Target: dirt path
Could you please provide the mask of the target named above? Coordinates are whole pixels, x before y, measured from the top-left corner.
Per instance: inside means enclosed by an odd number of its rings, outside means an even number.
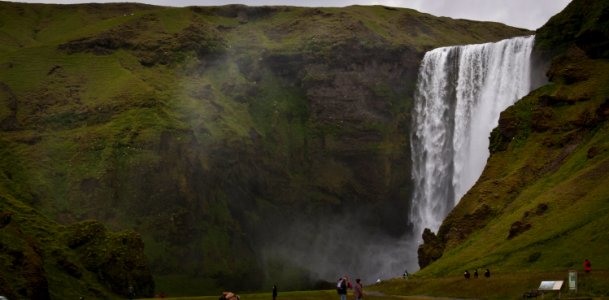
[[[403,299],[416,300],[470,300],[472,299],[458,298],[436,297],[426,296],[411,296],[391,295],[387,295],[381,292],[377,291],[367,291],[366,295],[378,297],[387,297]]]

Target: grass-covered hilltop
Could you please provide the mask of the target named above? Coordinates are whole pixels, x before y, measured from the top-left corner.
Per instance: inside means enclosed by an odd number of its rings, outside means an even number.
[[[377,264],[368,245],[387,248],[408,230],[405,222],[410,194],[409,114],[419,61],[425,51],[439,46],[493,41],[532,33],[494,23],[439,18],[409,10],[378,6],[335,8],[254,7],[238,6],[171,8],[131,4],[42,5],[0,2],[0,191],[4,224],[0,236],[0,293],[17,298],[47,295],[57,299],[75,296],[126,295],[130,284],[138,296],[151,296],[154,290],[173,295],[213,293],[224,287],[255,291],[277,282],[283,289],[314,287],[319,279],[334,279],[338,265],[357,271],[359,260]],[[22,264],[35,268],[36,279]],[[157,288],[152,283],[146,272],[151,272]]]
[[[502,114],[498,126],[491,135],[491,155],[482,176],[444,221],[437,235],[429,233],[425,236],[426,243],[418,251],[426,266],[416,274],[422,278],[459,275],[468,270],[491,268],[495,273],[519,273],[524,277],[540,272],[559,272],[556,278],[545,278],[565,281],[568,269],[582,270],[583,259],[590,259],[594,270],[609,270],[609,154],[609,1],[573,0],[564,11],[552,18],[536,32],[535,54],[550,61],[547,72],[549,83],[532,92]],[[609,278],[606,272],[600,290],[591,289],[584,291],[590,295],[609,296]],[[476,295],[471,294],[451,295],[468,298]]]

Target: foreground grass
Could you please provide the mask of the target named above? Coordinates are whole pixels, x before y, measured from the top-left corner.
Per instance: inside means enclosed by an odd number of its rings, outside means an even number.
[[[522,298],[522,293],[538,288],[541,281],[548,280],[552,281],[563,280],[562,298],[575,297],[609,297],[609,271],[598,271],[587,274],[580,273],[578,280],[578,294],[568,294],[567,271],[561,272],[526,272],[493,274],[490,278],[481,277],[477,279],[466,280],[461,276],[451,276],[439,278],[412,278],[407,280],[401,279],[393,279],[368,288],[368,290],[378,291],[388,295],[422,295],[436,297],[443,297],[489,299],[515,299]],[[549,292],[550,297],[557,296],[557,292]]]
[[[282,292],[278,293],[278,299],[303,300],[310,300],[314,299],[319,300],[331,299],[335,300],[339,298],[335,290],[321,290],[319,291],[304,291]],[[271,293],[258,293],[256,294],[239,294],[241,300],[273,299]],[[164,299],[196,300],[217,300],[219,296],[205,296],[201,297],[191,297],[169,298]],[[381,299],[402,299],[397,296],[369,295],[365,297],[370,300]],[[350,299],[354,298],[350,293],[349,298]]]
[[[449,299],[453,298],[466,299],[521,299],[524,292],[538,288],[541,281],[548,280],[563,280],[564,284],[561,293],[561,299],[609,299],[609,271],[596,271],[589,274],[580,273],[578,277],[578,293],[568,293],[567,272],[527,272],[494,274],[489,278],[481,277],[477,279],[466,280],[460,276],[450,276],[438,278],[419,278],[415,276],[408,279],[395,278],[378,284],[365,287],[366,299],[383,299],[387,300],[396,299]],[[280,292],[277,299],[303,300],[316,299],[338,299],[338,296],[334,290],[324,290],[322,291],[306,291]],[[271,293],[258,293],[256,294],[240,294],[241,300],[272,299]],[[168,298],[166,299],[194,300],[216,300],[219,296]],[[545,296],[551,298],[558,297],[558,292],[547,292]],[[347,299],[353,299],[352,293]]]

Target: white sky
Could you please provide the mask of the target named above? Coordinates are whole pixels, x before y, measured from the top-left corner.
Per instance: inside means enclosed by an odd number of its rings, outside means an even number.
[[[571,0],[324,0],[212,0],[142,0],[138,1],[100,0],[87,1],[71,0],[22,0],[17,2],[40,3],[59,3],[63,4],[93,2],[101,3],[106,2],[136,2],[167,6],[211,6],[231,4],[243,4],[252,6],[271,5],[282,5],[316,7],[340,7],[352,5],[380,5],[411,8],[439,16],[446,16],[454,18],[462,18],[476,20],[495,21],[522,28],[536,29],[544,24],[552,16],[559,13]]]

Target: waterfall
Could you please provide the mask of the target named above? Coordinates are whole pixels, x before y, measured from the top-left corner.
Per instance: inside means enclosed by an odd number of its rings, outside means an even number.
[[[414,224],[415,236],[419,239],[424,228],[429,228],[433,231],[437,231],[443,219],[479,178],[487,161],[490,131],[497,126],[500,113],[530,91],[530,56],[534,41],[534,36],[509,39],[493,43],[438,48],[426,53],[420,67],[413,111],[413,127],[411,137],[414,189],[410,220]]]

